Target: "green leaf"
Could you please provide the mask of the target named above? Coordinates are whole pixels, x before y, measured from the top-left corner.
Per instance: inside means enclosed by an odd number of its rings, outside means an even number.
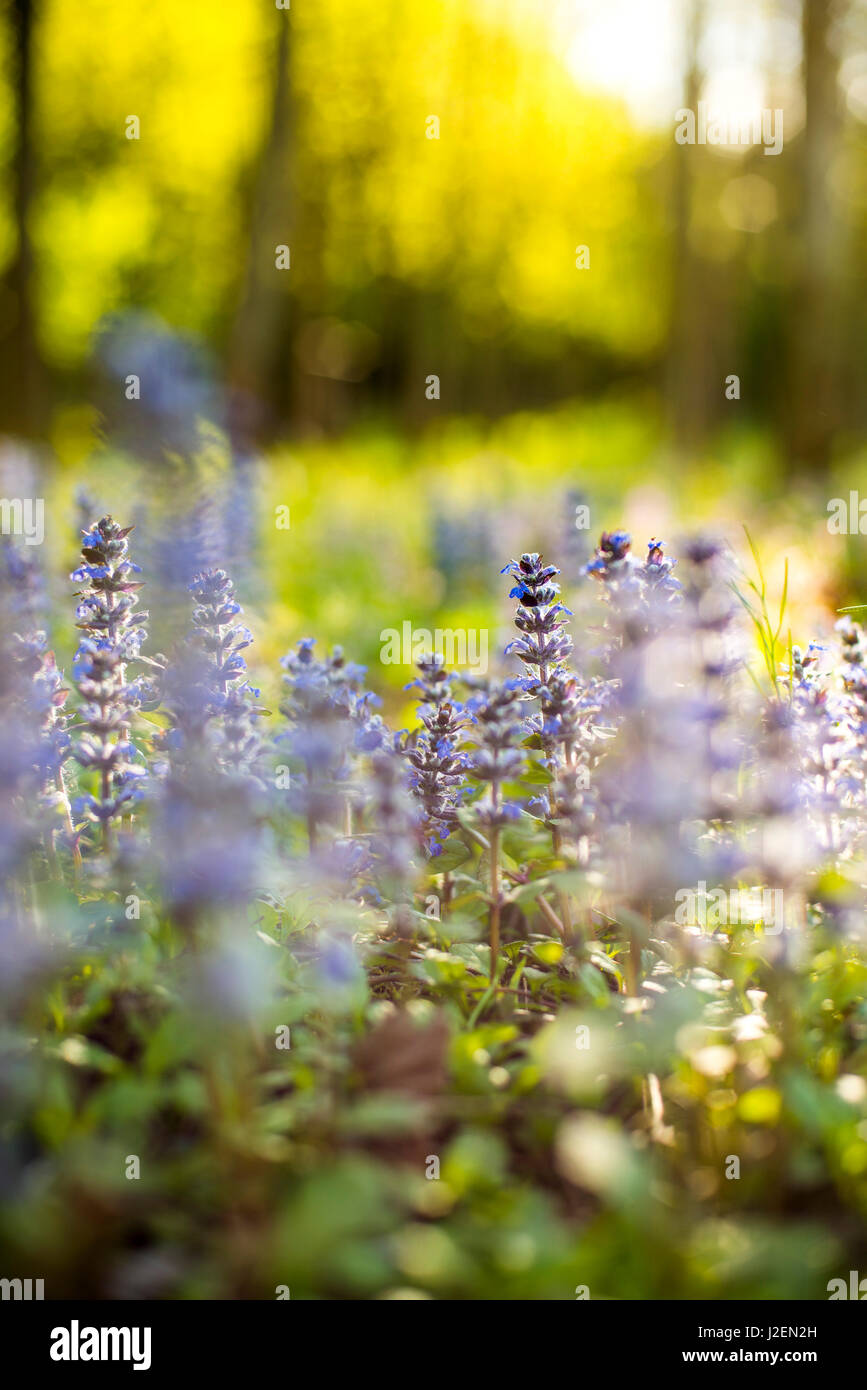
[[[538,762],[531,761],[528,765],[522,777],[521,781],[534,785],[550,785],[554,780],[554,774],[542,764]]]
[[[80,1035],[74,1035],[65,1039],[55,1047],[48,1048],[47,1052],[72,1066],[95,1070],[105,1074],[117,1073],[122,1067],[122,1063],[118,1057],[101,1046]]]
[[[551,880],[547,878],[540,878],[533,881],[520,885],[505,895],[505,901],[518,903],[535,901],[540,894],[551,887]]]
[[[446,841],[441,853],[429,862],[432,873],[446,873],[451,872],[472,857],[471,851],[461,839],[453,835]]]

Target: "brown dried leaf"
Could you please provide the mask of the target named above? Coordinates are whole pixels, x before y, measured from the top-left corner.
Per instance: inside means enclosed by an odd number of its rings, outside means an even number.
[[[416,1097],[432,1097],[442,1093],[446,1084],[446,1053],[449,1035],[448,1025],[443,1015],[439,1015],[426,1027],[418,1026],[406,1011],[401,1010],[389,1015],[354,1046],[353,1061],[361,1075],[364,1089],[370,1091],[392,1091]]]

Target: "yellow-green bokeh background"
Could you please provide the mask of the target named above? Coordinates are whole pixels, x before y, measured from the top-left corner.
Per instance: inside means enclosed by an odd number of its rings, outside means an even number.
[[[239,442],[232,402],[239,391],[257,405],[242,442],[263,460],[254,486],[261,541],[246,577],[263,662],[309,631],[375,663],[382,627],[505,626],[508,612],[496,571],[518,549],[560,550],[569,529],[568,491],[578,488],[591,504],[592,533],[619,524],[670,543],[698,524],[738,540],[747,520],[766,558],[773,591],[788,554],[794,639],[820,635],[840,603],[858,601],[866,574],[860,539],[828,536],[826,501],[867,483],[864,446],[867,225],[865,37],[847,0],[718,4],[687,0],[558,3],[553,0],[326,0],[282,10],[268,0],[121,7],[106,0],[37,0],[7,5],[0,28],[0,280],[1,430],[39,450],[48,498],[53,564],[65,565],[74,489],[85,480],[100,503],[119,514],[147,496],[169,504],[172,477],[147,416],[150,380],[141,382],[145,445],[133,450],[117,428],[121,384],[99,377],[98,343],[112,317],[144,314],[206,353],[222,412],[223,472],[230,475]],[[678,146],[673,137],[678,107],[722,93],[737,114],[749,95],[785,116],[784,151]],[[399,687],[407,673],[378,669],[374,684]],[[291,245],[291,270],[274,268],[274,246]],[[290,531],[274,529],[274,506],[291,507]],[[727,374],[740,376],[740,400],[725,399]],[[429,373],[442,381],[439,401],[424,397]],[[590,270],[576,269],[576,246],[590,247]],[[124,137],[130,115],[140,120],[140,139]],[[434,113],[440,139],[425,138]]]

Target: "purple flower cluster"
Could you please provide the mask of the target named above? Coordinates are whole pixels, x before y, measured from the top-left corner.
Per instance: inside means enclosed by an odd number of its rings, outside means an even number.
[[[573,644],[564,627],[561,615],[572,616],[558,598],[560,587],[555,578],[561,572],[555,566],[543,564],[540,554],[523,554],[519,560],[511,560],[500,573],[510,573],[517,581],[508,595],[519,600],[514,624],[522,635],[509,644],[506,653],[513,653],[534,672],[539,685],[546,685],[549,671],[567,660]]]
[[[291,806],[305,817],[310,851],[318,847],[320,825],[334,822],[342,814],[345,833],[351,834],[353,813],[361,796],[355,777],[355,760],[387,745],[387,729],[373,708],[379,699],[364,688],[365,668],[346,660],[339,646],[321,661],[314,653],[315,639],[305,638],[283,658],[285,696],[279,708],[291,727],[279,740],[287,749],[291,760],[290,767],[301,775],[290,780]]]
[[[423,835],[429,855],[439,857],[445,841],[458,821],[458,809],[468,761],[466,753],[461,750],[462,732],[467,722],[465,709],[452,699],[452,686],[441,655],[431,654],[420,659],[417,663],[420,674],[406,689],[417,688],[421,695],[418,713],[423,726],[406,745],[406,755],[411,766],[410,785],[423,810]]]
[[[88,585],[79,594],[77,627],[83,632],[72,670],[81,701],[73,755],[81,767],[96,774],[95,789],[81,798],[76,808],[101,827],[103,848],[110,848],[112,823],[130,811],[140,793],[145,771],[130,735],[130,724],[141,703],[140,685],[126,680],[127,665],[138,660],[148,614],[135,612],[140,584],[131,577],[141,571],[129,558],[127,538],[133,527],[122,528],[106,515],[83,537],[82,564],[71,574],[72,581]]]
[[[485,695],[472,697],[466,704],[473,721],[472,735],[475,748],[470,761],[469,776],[486,787],[485,795],[473,805],[474,816],[480,827],[488,833],[520,818],[522,812],[519,804],[502,799],[503,784],[519,781],[526,759],[519,745],[525,736],[522,704],[526,697],[527,679],[518,678],[503,681]]]
[[[791,647],[790,670],[772,675],[771,694],[759,699],[747,685],[744,631],[725,548],[701,536],[683,547],[680,570],[656,537],[638,560],[624,531],[603,532],[577,599],[602,600],[575,657],[556,566],[532,551],[508,563],[518,636],[505,649],[521,663],[521,676],[463,677],[470,693],[460,701],[441,655],[424,656],[409,687],[419,696],[419,727],[394,736],[377,711],[364,668],[304,637],[283,659],[280,731],[272,736],[246,665],[252,640],[230,575],[222,568],[186,568],[193,630],[164,657],[142,653],[148,615],[138,610],[139,570],[129,557],[129,531],[107,516],[84,529],[77,613],[81,641],[74,660],[75,711],[41,624],[41,581],[31,561],[4,550],[0,619],[12,657],[0,673],[0,703],[8,731],[0,770],[0,861],[10,864],[39,854],[52,876],[77,875],[82,854],[98,875],[139,876],[185,936],[198,943],[212,921],[226,924],[261,891],[278,903],[302,886],[327,930],[345,934],[345,911],[378,915],[383,932],[414,940],[419,931],[418,885],[426,867],[444,911],[476,875],[490,916],[491,978],[497,978],[501,914],[521,895],[502,892],[507,878],[523,888],[536,871],[549,877],[550,896],[526,894],[570,947],[591,932],[574,896],[575,870],[592,880],[610,920],[636,921],[628,971],[634,988],[650,926],[664,937],[678,887],[697,881],[804,887],[805,869],[843,860],[863,847],[862,819],[867,805],[867,641],[851,618],[837,625],[840,659],[823,646]],[[156,775],[145,803],[138,797],[148,769]],[[75,776],[79,798],[70,809],[69,785]],[[81,835],[87,822],[100,828],[100,837]]]

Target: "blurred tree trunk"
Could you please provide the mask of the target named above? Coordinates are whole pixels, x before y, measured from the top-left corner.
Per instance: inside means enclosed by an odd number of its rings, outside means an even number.
[[[836,381],[839,368],[839,316],[835,306],[836,230],[826,182],[828,170],[837,148],[837,64],[828,42],[835,11],[833,0],[802,0],[803,82],[807,116],[797,166],[799,277],[792,303],[793,317],[790,332],[789,406],[786,432],[790,463],[796,468],[823,468],[828,464],[833,437],[839,425],[839,402]]]
[[[229,342],[227,375],[230,392],[230,433],[234,447],[242,452],[274,427],[283,411],[282,394],[289,377],[287,342],[292,261],[291,233],[293,222],[292,171],[294,116],[291,86],[291,54],[290,11],[274,9],[277,27],[274,49],[271,118],[260,160],[252,202],[245,279]],[[290,247],[290,269],[277,269],[276,248],[282,244]]]
[[[0,428],[31,437],[42,429],[43,367],[38,347],[33,296],[33,254],[30,230],[30,220],[34,189],[32,68],[33,37],[37,8],[32,0],[12,0],[10,8],[14,69],[13,105],[14,143],[10,161],[16,248],[0,289],[0,356],[3,366],[0,394]]]
[[[711,325],[705,312],[704,267],[692,248],[690,236],[694,160],[703,156],[695,147],[677,145],[672,137],[674,230],[673,247],[671,328],[666,376],[666,391],[669,416],[675,438],[688,447],[702,437],[707,425],[710,383],[707,378]],[[688,0],[686,85],[684,106],[696,113],[700,92],[698,50],[704,19],[704,0]],[[723,385],[720,381],[719,389],[722,396]]]

